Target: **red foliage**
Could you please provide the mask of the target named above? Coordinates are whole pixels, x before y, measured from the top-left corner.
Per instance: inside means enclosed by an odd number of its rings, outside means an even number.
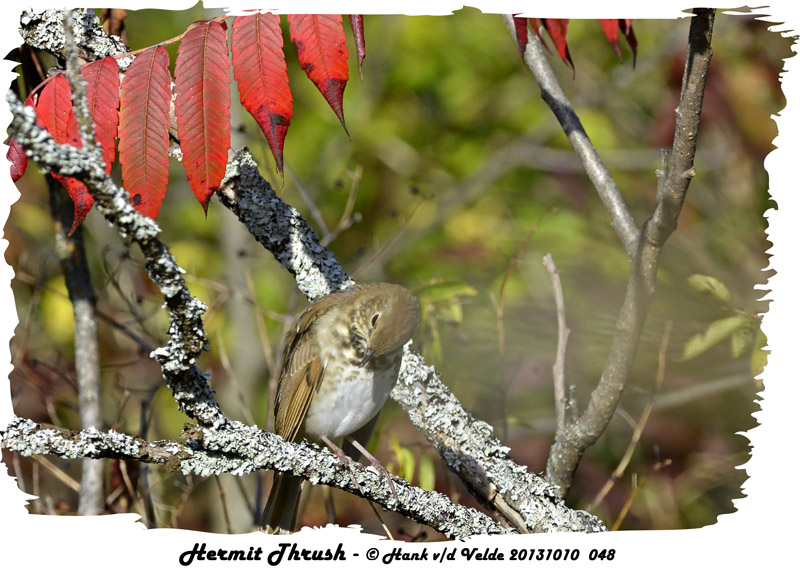
[[[551,19],[521,18],[514,16],[515,33],[520,53],[523,58],[528,41],[527,26],[529,21],[533,30],[540,38],[537,23],[539,19],[550,36],[562,60],[574,69],[566,40],[569,19]],[[635,66],[638,44],[633,30],[632,19],[600,19],[603,31],[620,59],[622,58],[618,37],[618,29],[622,30],[633,53],[633,61]]]
[[[569,23],[569,19],[541,19],[542,23],[550,36],[562,60],[568,63],[570,67],[574,69],[574,67],[566,41],[567,31]]]
[[[175,71],[176,112],[178,136],[183,154],[183,162],[189,184],[198,200],[205,210],[212,195],[218,187],[224,175],[230,141],[230,66],[228,56],[226,32],[220,24],[212,20],[198,24],[187,31],[178,50]]]
[[[622,30],[633,53],[633,61],[635,66],[638,44],[633,29],[631,19],[600,19],[603,30],[619,59],[622,60],[622,54],[618,38],[618,30]]]
[[[7,159],[12,163],[10,168],[12,180],[14,183],[21,178],[27,167],[28,158],[22,146],[17,142],[15,138],[11,137],[9,141],[9,148],[7,154]]]
[[[285,137],[293,114],[292,97],[286,70],[279,16],[271,14],[257,14],[250,16],[240,16],[235,18],[232,27],[231,47],[234,76],[237,82],[241,103],[255,119],[262,130],[269,144],[279,172],[283,177],[283,150]]]
[[[138,211],[152,218],[156,217],[166,192],[168,176],[169,158],[168,154],[170,117],[171,77],[168,69],[169,57],[164,47],[158,46],[149,49],[137,57],[126,73],[121,89],[119,132],[119,153],[124,184],[131,196],[131,202]]]
[[[87,101],[94,128],[95,141],[101,146],[107,174],[111,171],[115,156],[115,142],[117,135],[117,130],[120,95],[119,90],[120,85],[118,64],[114,58],[107,57],[84,66],[80,73],[86,83]]]
[[[363,17],[362,15],[350,15],[350,21],[356,47],[357,59],[360,77],[363,79],[363,72],[362,68],[365,57],[366,56]]]
[[[41,89],[36,104],[37,113],[39,122],[50,134],[55,142],[62,144],[67,144],[80,148],[82,145],[78,131],[78,125],[73,111],[70,85],[64,74],[58,74]],[[52,172],[52,176],[64,186],[74,203],[74,217],[72,226],[69,232],[71,234],[79,226],[92,206],[94,201],[86,186],[78,180],[71,177],[64,177]]]
[[[343,111],[343,94],[349,77],[347,60],[348,56],[345,37],[340,15],[291,15],[287,16],[290,29],[290,37],[297,47],[299,60],[302,68],[317,87],[338,117],[342,125],[346,129]]]

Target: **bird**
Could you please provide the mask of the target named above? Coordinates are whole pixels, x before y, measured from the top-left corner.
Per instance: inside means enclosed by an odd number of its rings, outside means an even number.
[[[304,436],[325,441],[345,462],[348,458],[331,441],[344,438],[344,447],[350,457],[357,456],[356,448],[376,462],[359,443],[368,442],[387,397],[397,382],[404,346],[411,338],[420,320],[420,305],[415,295],[403,286],[388,283],[354,284],[313,301],[297,320],[285,338],[284,359],[274,403],[275,432],[285,440],[296,441]],[[277,472],[260,521],[260,530],[270,533],[291,533],[295,528],[302,478]]]

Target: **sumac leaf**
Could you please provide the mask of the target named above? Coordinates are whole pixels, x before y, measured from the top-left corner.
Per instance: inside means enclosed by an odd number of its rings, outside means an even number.
[[[540,19],[551,38],[562,60],[570,65],[574,71],[574,65],[566,41],[567,31],[569,23],[569,19]]]
[[[365,41],[363,19],[363,15],[349,15],[356,48],[357,60],[360,77],[363,79],[363,71],[362,66],[366,55],[365,50]]]
[[[520,18],[516,16],[513,16],[513,20],[515,28],[515,33],[521,58],[523,57],[528,43],[528,18]]]
[[[630,19],[600,19],[599,21],[607,38],[621,62],[622,55],[618,37],[618,30],[622,30],[633,53],[633,62],[635,67],[638,43],[634,34],[632,24]]]
[[[137,57],[126,73],[121,88],[119,132],[119,152],[123,181],[131,197],[131,202],[138,211],[152,218],[156,217],[166,192],[168,177],[169,158],[168,154],[170,117],[171,79],[168,69],[169,57],[163,45],[148,49]]]
[[[206,211],[211,197],[218,187],[224,175],[230,143],[230,68],[225,30],[218,22],[211,20],[194,25],[185,34],[179,47],[175,68],[176,113],[177,127],[188,182],[198,200]]]
[[[84,66],[80,73],[86,84],[87,100],[89,111],[93,121],[95,140],[101,147],[107,173],[111,171],[115,156],[115,144],[117,133],[120,93],[119,67],[116,60],[110,56]]]
[[[284,140],[293,114],[292,97],[286,70],[279,16],[271,14],[255,14],[235,17],[232,27],[231,46],[234,76],[237,82],[241,103],[254,118],[264,133],[276,162],[277,169],[283,177],[283,156]]]
[[[22,177],[27,167],[28,157],[21,145],[17,141],[15,138],[11,137],[9,141],[9,148],[7,154],[7,158],[11,164],[10,169],[12,180],[14,183]]]
[[[636,63],[638,44],[633,28],[632,21],[631,19],[619,19],[619,26],[626,38],[626,40],[633,53],[633,66],[635,67]]]
[[[287,15],[290,29],[290,37],[297,47],[299,60],[302,68],[323,95],[347,132],[343,112],[343,95],[349,75],[347,59],[348,55],[345,36],[340,15],[305,15]]]
[[[62,144],[68,144],[78,148],[82,147],[76,118],[73,111],[71,93],[69,82],[62,73],[55,76],[45,85],[41,88],[36,103],[38,121],[50,134],[55,142]],[[74,204],[74,218],[69,234],[73,233],[82,222],[92,206],[94,201],[86,186],[81,182],[71,177],[64,177],[52,172],[53,177],[66,189]]]

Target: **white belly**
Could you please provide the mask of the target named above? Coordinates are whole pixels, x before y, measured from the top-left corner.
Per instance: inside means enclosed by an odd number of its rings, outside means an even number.
[[[367,367],[358,369],[356,374],[351,374],[346,380],[340,379],[333,380],[326,375],[317,395],[311,401],[305,420],[305,432],[313,437],[325,436],[331,439],[337,439],[350,434],[362,427],[380,411],[396,382],[399,366],[386,374],[376,375]]]

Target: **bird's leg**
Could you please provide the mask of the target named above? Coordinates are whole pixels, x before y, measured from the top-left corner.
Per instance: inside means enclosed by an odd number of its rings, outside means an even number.
[[[392,481],[391,474],[386,469],[381,462],[376,459],[372,454],[368,452],[366,448],[361,445],[357,440],[350,436],[345,438],[368,459],[373,467],[384,475],[388,483],[395,501],[399,503],[399,499]]]
[[[333,443],[330,439],[323,435],[320,438],[336,455],[339,459],[347,468],[351,479],[355,487],[364,495],[364,491],[355,479],[355,475],[350,467],[350,462],[354,462],[351,458],[347,456],[343,450]]]

